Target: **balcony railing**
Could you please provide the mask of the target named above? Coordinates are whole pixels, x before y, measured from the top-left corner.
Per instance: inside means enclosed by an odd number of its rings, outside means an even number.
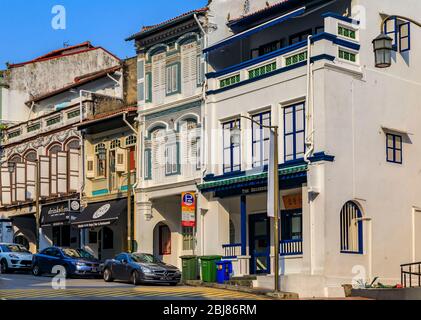
[[[300,238],[300,240],[284,240],[280,242],[280,255],[283,256],[289,256],[302,255],[303,253],[303,242]]]
[[[242,244],[228,244],[222,246],[224,251],[224,258],[236,258],[239,256],[241,256],[241,250]]]
[[[414,263],[401,265],[401,284],[402,284],[404,288],[411,287],[409,288],[416,287],[421,287],[421,262],[416,262],[418,263]]]
[[[260,79],[306,65],[308,57],[308,39],[297,43],[277,50],[253,59],[213,72],[206,74],[209,81],[209,89],[208,94],[214,94]],[[343,62],[348,66],[352,68],[352,66],[359,67],[360,63],[359,58],[360,43],[359,42],[359,32],[355,22],[347,21],[343,21],[341,17],[337,17],[327,16],[325,22],[325,32],[314,35],[311,39],[312,47],[312,53],[310,58],[312,62],[322,60]]]

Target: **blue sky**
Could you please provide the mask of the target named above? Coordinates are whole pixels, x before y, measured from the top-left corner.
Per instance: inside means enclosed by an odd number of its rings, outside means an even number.
[[[102,46],[122,58],[130,57],[135,55],[133,43],[123,40],[130,35],[140,30],[141,26],[155,24],[193,9],[204,7],[208,0],[91,0],[0,0],[1,13],[0,24],[0,69],[5,69],[5,62],[16,63],[23,62],[44,54],[52,50],[60,48],[66,43],[73,45],[89,40],[95,45]],[[66,30],[53,30],[52,25],[52,20],[54,16],[51,12],[54,5],[62,5],[66,10]]]

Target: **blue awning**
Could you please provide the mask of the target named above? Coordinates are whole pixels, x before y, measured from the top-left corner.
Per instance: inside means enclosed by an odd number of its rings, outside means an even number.
[[[269,21],[250,29],[240,33],[227,38],[217,43],[210,47],[204,49],[204,53],[210,52],[234,42],[247,38],[261,31],[271,27],[275,25],[290,19],[302,15],[305,11],[306,7],[302,7],[289,13],[275,18]]]

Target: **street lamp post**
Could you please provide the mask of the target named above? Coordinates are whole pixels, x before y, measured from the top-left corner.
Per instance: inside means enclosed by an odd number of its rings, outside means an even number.
[[[279,203],[280,195],[279,174],[278,167],[279,163],[278,146],[278,136],[279,126],[270,126],[264,125],[256,121],[251,118],[244,116],[239,117],[249,120],[257,125],[262,128],[270,129],[274,135],[274,155],[273,172],[274,176],[273,178],[274,214],[274,232],[275,268],[275,277],[274,290],[276,294],[280,291],[279,274],[279,267],[280,245],[280,212]],[[231,135],[232,143],[237,145],[241,144],[241,129],[236,126],[232,129]]]
[[[421,23],[414,20],[413,19],[398,15],[387,15],[382,21],[380,28],[380,35],[373,40],[373,48],[375,56],[375,66],[378,68],[387,68],[391,66],[392,62],[393,39],[385,34],[385,26],[388,20],[396,18],[401,19],[407,22],[413,23],[419,27],[421,27]]]

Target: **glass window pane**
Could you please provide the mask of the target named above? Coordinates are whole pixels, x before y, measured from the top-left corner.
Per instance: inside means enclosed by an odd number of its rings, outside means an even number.
[[[392,149],[388,149],[387,152],[387,160],[390,161],[394,161],[394,150]]]
[[[254,143],[253,146],[253,157],[254,163],[258,164],[260,163],[262,159],[261,158],[261,144],[259,143]]]
[[[396,136],[395,141],[395,148],[400,150],[401,148],[402,150],[402,138],[400,136]]]
[[[233,162],[234,166],[236,166],[240,165],[240,149],[239,147],[235,147],[233,151],[234,157]]]
[[[303,132],[296,134],[296,150],[297,154],[300,153],[300,154],[305,152],[305,141],[304,132]]]
[[[286,155],[289,156],[294,154],[294,142],[293,135],[288,135],[290,136],[286,136],[285,140],[286,148]]]
[[[387,138],[387,147],[389,148],[393,148],[394,146],[394,139],[392,135],[388,135]]]
[[[304,131],[305,127],[304,114],[304,110],[301,106],[301,108],[297,108],[296,119],[296,131]]]
[[[289,109],[289,111],[285,113],[285,132],[286,134],[294,132],[293,131],[293,113],[290,111],[293,109]]]
[[[395,161],[398,163],[402,163],[402,152],[398,150],[396,152],[396,157]]]

